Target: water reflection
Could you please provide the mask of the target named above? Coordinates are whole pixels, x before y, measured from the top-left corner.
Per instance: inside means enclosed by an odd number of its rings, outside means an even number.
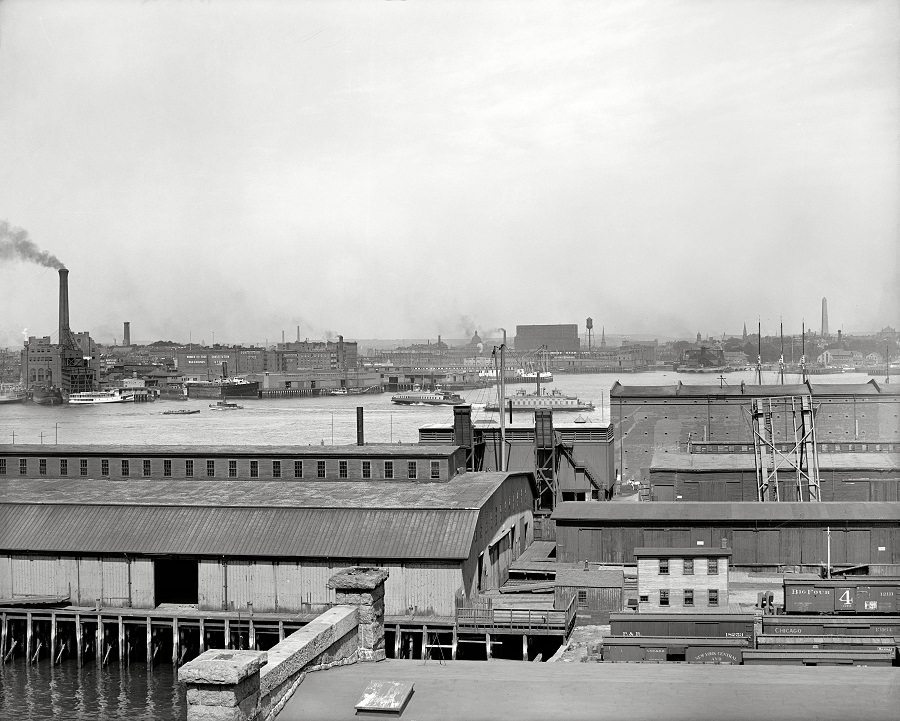
[[[149,721],[180,721],[186,717],[184,690],[177,684],[172,666],[167,664],[149,669],[144,663],[132,663],[128,668],[112,664],[100,668],[91,662],[79,669],[74,661],[66,661],[55,667],[47,659],[30,666],[20,657],[0,668],[0,719],[14,719],[18,721],[44,721],[48,719],[68,719],[72,721],[122,720]]]

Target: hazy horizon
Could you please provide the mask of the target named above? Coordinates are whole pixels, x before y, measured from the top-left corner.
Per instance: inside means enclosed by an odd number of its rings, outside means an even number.
[[[5,0],[0,5],[0,217],[0,321],[0,347],[19,347],[25,335],[57,335],[56,261],[70,269],[70,326],[104,344],[122,338],[122,321],[130,321],[134,339],[248,343],[300,338],[426,339],[467,337],[521,324],[576,323],[583,338],[587,316],[609,336],[685,338],[753,333],[760,318],[765,336],[820,328],[821,298],[828,297],[830,331],[900,327],[900,5],[888,0],[797,0],[542,2],[188,2]]]

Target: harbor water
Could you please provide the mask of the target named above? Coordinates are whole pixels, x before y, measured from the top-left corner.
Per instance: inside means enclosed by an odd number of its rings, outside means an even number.
[[[448,406],[398,406],[391,403],[391,393],[355,396],[297,397],[265,400],[237,399],[243,409],[223,412],[210,410],[210,400],[166,401],[101,405],[92,407],[9,404],[0,406],[0,443],[156,445],[166,444],[255,445],[313,445],[350,444],[356,442],[356,407],[364,407],[366,443],[417,443],[419,427],[433,423],[452,424],[452,409]],[[185,718],[184,691],[176,682],[172,664],[163,663],[150,669],[144,664],[97,666],[89,661],[80,670],[73,661],[54,666],[46,658],[31,666],[20,658],[0,666],[0,720],[31,721],[50,719],[89,721],[112,719],[179,721]],[[670,371],[633,374],[557,374],[550,387],[594,403],[595,411],[553,414],[560,421],[580,419],[600,421],[610,419],[609,390],[617,379],[622,385],[721,384],[755,383],[753,371],[726,373],[721,381],[717,374],[675,373]],[[479,388],[460,393],[472,405],[475,420],[497,419],[497,414],[484,411],[482,406],[496,399],[492,388]],[[871,379],[864,372],[812,377],[812,383],[864,383]],[[201,410],[199,414],[165,415],[163,411],[182,408]],[[766,372],[763,383],[774,384],[779,381],[775,373]],[[799,375],[786,376],[785,383],[800,383]],[[517,412],[516,421],[527,422],[531,415]],[[508,386],[508,393],[526,386]]]

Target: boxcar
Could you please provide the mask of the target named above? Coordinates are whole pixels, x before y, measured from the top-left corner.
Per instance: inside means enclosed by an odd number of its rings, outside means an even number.
[[[684,662],[698,664],[714,664],[737,665],[741,664],[743,650],[750,648],[750,639],[742,638],[710,638],[610,636],[604,639],[603,660],[611,662],[647,662],[651,663],[674,662]]]
[[[893,637],[896,643],[900,643],[900,616],[882,616],[878,617],[866,616],[779,616],[762,616],[762,630],[764,635],[795,636],[866,636]]]
[[[829,614],[836,613],[859,614],[888,614],[898,612],[900,600],[900,579],[892,578],[873,578],[848,578],[824,580],[784,580],[784,609],[787,614],[803,614],[814,613]]]
[[[896,650],[896,643],[892,636],[828,635],[814,636],[810,635],[788,636],[780,634],[759,634],[756,639],[757,649],[809,650],[813,649],[830,650],[874,650],[894,653]]]
[[[610,615],[611,636],[654,637],[737,638],[754,639],[754,614],[692,614],[670,613],[614,613]]]
[[[894,657],[894,652],[870,650],[837,651],[827,650],[803,650],[797,651],[778,649],[758,649],[754,651],[744,651],[743,656],[743,664],[748,665],[793,665],[816,666],[846,665],[857,666],[892,666]]]

